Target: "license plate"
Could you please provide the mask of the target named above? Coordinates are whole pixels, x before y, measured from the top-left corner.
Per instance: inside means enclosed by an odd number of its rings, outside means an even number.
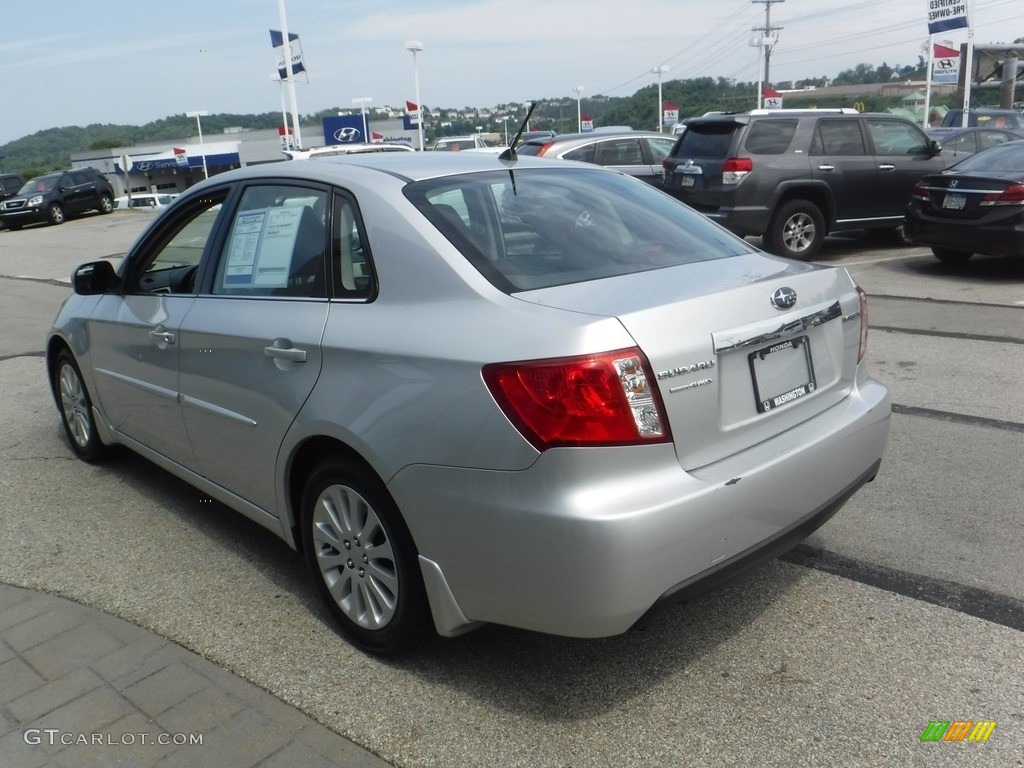
[[[695,175],[687,175],[685,174],[680,177],[680,187],[693,187],[695,184]]]
[[[952,194],[948,194],[943,198],[942,209],[961,210],[965,209],[966,198],[964,195]]]
[[[796,401],[814,392],[816,387],[808,336],[803,336],[773,344],[749,354],[749,361],[758,412],[765,413]]]

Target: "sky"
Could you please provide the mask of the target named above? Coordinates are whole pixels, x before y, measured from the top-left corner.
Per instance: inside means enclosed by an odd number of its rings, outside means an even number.
[[[421,101],[429,107],[492,107],[496,104],[575,96],[574,87],[583,86],[582,96],[627,96],[658,81],[652,69],[668,65],[663,81],[707,76],[757,82],[759,58],[753,28],[765,25],[765,0],[285,0],[288,31],[299,35],[310,82],[296,84],[297,110],[303,115],[329,108],[358,109],[352,99],[371,98],[370,106],[400,106],[415,100],[414,71],[419,73]],[[0,145],[47,128],[95,123],[139,124],[188,111],[205,110],[211,113],[257,113],[281,110],[281,96],[268,29],[280,29],[280,0],[177,0],[172,3],[132,0],[22,2],[0,0],[0,82],[4,83],[0,113]],[[916,64],[927,43],[927,0],[772,0],[770,24],[781,28],[771,55],[770,80],[776,81],[835,75],[860,63],[898,65]],[[1008,43],[1024,35],[1024,3],[1020,0],[963,0],[972,3],[975,43]],[[405,42],[421,41],[416,66]],[[941,37],[958,44],[967,38],[962,30]]]

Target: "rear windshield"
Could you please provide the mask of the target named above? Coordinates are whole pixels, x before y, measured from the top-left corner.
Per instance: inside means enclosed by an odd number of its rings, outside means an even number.
[[[696,212],[653,187],[626,176],[597,169],[563,167],[558,169],[524,168],[437,178],[411,183],[404,189],[407,197],[491,283],[507,293],[563,285],[751,253],[753,248]]]
[[[542,149],[550,144],[550,141],[539,141],[535,142],[529,142],[521,144],[520,146],[516,148],[516,153],[521,155],[534,156],[538,155]]]
[[[690,123],[672,151],[672,157],[725,158],[729,153],[734,132],[740,128],[742,124],[731,122]]]
[[[1004,173],[1024,173],[1024,140],[1002,144],[984,150],[961,161],[954,166],[955,171],[974,171]]]

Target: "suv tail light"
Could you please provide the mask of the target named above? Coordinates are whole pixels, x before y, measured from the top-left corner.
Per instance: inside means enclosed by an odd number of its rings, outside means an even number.
[[[722,183],[732,185],[739,184],[753,168],[752,158],[727,158],[723,164]]]
[[[603,446],[660,443],[670,441],[670,435],[650,366],[638,347],[594,355],[484,365],[482,373],[486,385],[504,414],[534,447],[541,451],[554,446]]]
[[[868,313],[867,298],[865,292],[857,285],[856,290],[858,295],[860,308],[860,330],[859,347],[857,360],[858,364],[862,361],[867,351],[868,321]]]
[[[1009,186],[1001,193],[993,193],[985,195],[979,205],[988,207],[993,206],[1013,205],[1024,206],[1024,184],[1018,183]]]

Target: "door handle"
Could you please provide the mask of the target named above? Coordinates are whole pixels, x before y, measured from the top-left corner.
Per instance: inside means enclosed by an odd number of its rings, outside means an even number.
[[[264,355],[270,358],[279,359],[295,362],[307,362],[307,354],[306,350],[292,347],[288,348],[275,345],[264,346]]]
[[[818,166],[819,170],[826,171],[834,171],[836,166],[832,165],[824,164]]]
[[[882,164],[878,166],[879,170],[886,171],[895,171],[895,165],[891,164]]]
[[[171,344],[175,343],[175,333],[162,330],[162,326],[158,326],[157,328],[149,332],[150,337],[157,341],[158,343],[167,344]]]

